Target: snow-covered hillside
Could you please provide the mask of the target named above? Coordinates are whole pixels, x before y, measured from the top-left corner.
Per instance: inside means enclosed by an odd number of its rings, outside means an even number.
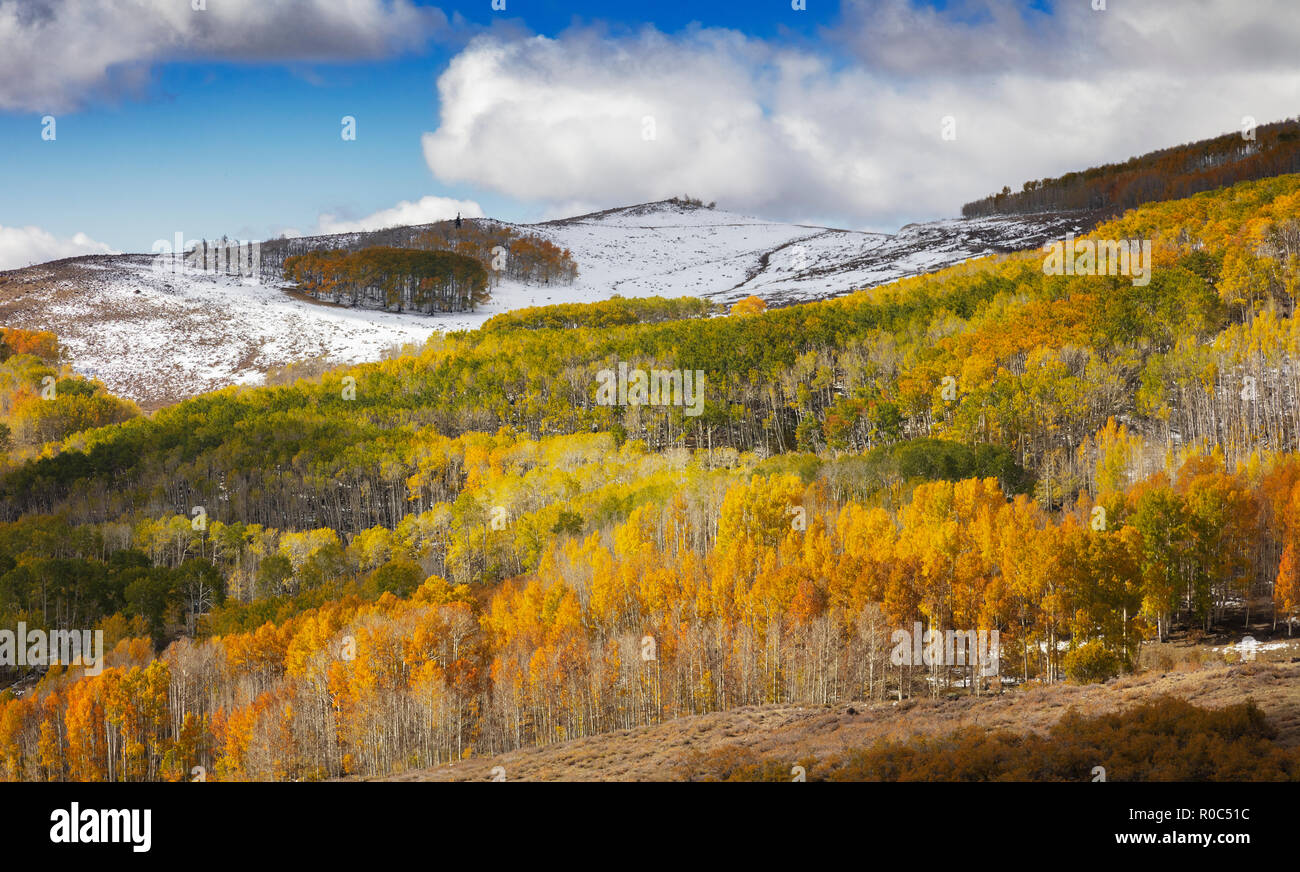
[[[754,294],[775,304],[824,298],[935,269],[986,253],[1031,248],[1087,225],[1081,216],[1069,215],[942,221],[908,226],[893,235],[779,223],[666,201],[532,225],[513,225],[523,232],[538,234],[572,251],[581,275],[572,285],[529,285],[505,280],[494,287],[492,301],[473,313],[437,316],[350,309],[318,303],[274,286],[189,271],[158,271],[149,255],[94,256],[69,259],[0,274],[0,325],[53,330],[68,348],[78,371],[100,379],[113,391],[151,408],[231,384],[258,382],[269,368],[320,354],[340,363],[374,360],[389,346],[423,341],[433,332],[475,328],[494,314],[528,306],[597,301],[612,296],[700,296],[727,302]],[[344,243],[321,238],[322,246]]]
[[[624,208],[544,224],[519,226],[522,231],[540,234],[573,252],[581,273],[573,291],[583,299],[600,299],[615,293],[625,296],[704,296],[727,303],[754,294],[776,304],[827,298],[907,276],[927,272],[980,255],[1031,248],[1085,226],[1083,215],[1048,215],[941,221],[909,225],[894,235],[778,223],[668,201]]]
[[[386,347],[409,342],[423,343],[433,329],[427,318],[329,306],[291,295],[277,287],[192,271],[155,271],[150,254],[74,258],[0,275],[0,324],[53,331],[70,352],[75,371],[100,379],[115,393],[152,407],[233,384],[258,383],[269,368],[324,354],[335,360],[353,362],[378,359]]]

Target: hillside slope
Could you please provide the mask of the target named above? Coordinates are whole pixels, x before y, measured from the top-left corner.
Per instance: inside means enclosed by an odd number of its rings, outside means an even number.
[[[1027,249],[1091,224],[1086,213],[950,220],[908,225],[894,235],[765,221],[730,213],[665,201],[519,228],[543,236],[573,252],[582,273],[575,287],[584,302],[616,293],[625,296],[701,296],[727,303],[753,294],[775,304],[823,299],[911,275],[918,275],[980,255]]]
[[[1300,118],[1291,118],[1186,144],[1152,151],[1120,163],[1112,163],[1066,174],[1060,177],[1025,181],[1020,190],[1013,193],[1008,185],[1002,192],[963,205],[963,217],[1033,213],[1064,209],[1094,209],[1113,215],[1146,203],[1178,199],[1241,182],[1300,172]]]
[[[573,252],[581,274],[572,285],[532,285],[506,280],[493,287],[493,300],[473,313],[435,316],[340,308],[293,296],[279,287],[197,272],[158,272],[150,255],[97,256],[67,259],[0,274],[0,324],[55,332],[70,351],[78,372],[101,379],[111,391],[151,409],[232,384],[257,383],[270,368],[322,354],[341,364],[375,360],[390,346],[426,340],[433,332],[475,329],[493,315],[529,306],[604,300],[612,296],[699,296],[727,303],[755,293],[775,304],[831,297],[905,276],[927,272],[979,255],[1033,247],[1090,223],[1083,214],[944,221],[908,226],[893,235],[778,223],[667,201],[533,225],[512,225],[522,232],[540,235]],[[418,233],[414,229],[294,240],[295,247],[321,248],[382,243],[396,232]]]
[[[1044,733],[1072,707],[1087,715],[1107,714],[1168,693],[1202,707],[1219,708],[1253,699],[1278,730],[1278,743],[1289,748],[1300,745],[1300,663],[1218,665],[1187,672],[1149,672],[1100,684],[1043,686],[991,696],[864,703],[819,707],[788,705],[751,706],[487,757],[370,780],[423,781],[491,781],[494,767],[503,767],[509,781],[623,781],[676,780],[690,777],[692,756],[732,746],[751,750],[765,758],[786,758],[793,764],[810,756],[823,760],[883,740],[900,740],[916,736],[938,736],[961,730],[1027,732]]]

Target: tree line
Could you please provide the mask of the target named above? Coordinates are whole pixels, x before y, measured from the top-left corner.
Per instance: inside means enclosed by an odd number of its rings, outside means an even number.
[[[520,230],[490,219],[462,219],[348,234],[274,239],[260,243],[260,268],[262,281],[277,282],[284,276],[286,263],[293,257],[328,251],[357,251],[368,248],[392,248],[450,252],[477,259],[488,271],[489,284],[494,284],[504,277],[532,284],[570,283],[577,277],[578,267],[571,253],[537,234]]]
[[[315,299],[347,305],[426,313],[468,311],[488,300],[487,272],[482,263],[474,258],[450,252],[376,247],[356,251],[328,250],[289,257],[284,263],[285,277]]]
[[[1245,181],[1265,178],[1300,171],[1300,119],[1287,119],[1196,142],[1150,152],[1117,164],[1108,164],[1054,178],[1026,181],[1018,193],[1005,186],[1001,192],[963,205],[963,217],[1078,210],[1099,210],[1113,214],[1151,202],[1178,199]]]

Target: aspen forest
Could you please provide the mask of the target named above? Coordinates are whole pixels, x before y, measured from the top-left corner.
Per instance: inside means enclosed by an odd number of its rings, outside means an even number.
[[[1008,186],[998,193],[963,205],[962,214],[967,217],[1065,210],[1098,210],[1112,215],[1151,201],[1176,199],[1240,182],[1300,171],[1300,117],[1246,128],[1241,131],[1133,157],[1121,164],[1109,164],[1052,178],[1027,181],[1017,193]]]
[[[285,261],[285,275],[301,289],[316,299],[353,306],[361,305],[398,311],[449,312],[471,309],[487,299],[487,271],[479,260],[450,252],[371,247],[354,252],[331,250],[292,256]]]
[[[1014,694],[1029,686],[1098,683],[1162,667],[1170,643],[1265,625],[1283,639],[1300,627],[1300,174],[1268,176],[1184,196],[1175,182],[1080,239],[1152,241],[1150,284],[1122,275],[1046,275],[1041,250],[991,256],[832,299],[769,308],[756,298],[730,307],[700,299],[626,298],[511,310],[476,330],[434,334],[424,346],[284,384],[232,386],[145,414],[72,370],[56,336],[6,328],[0,352],[0,626],[104,631],[104,666],[0,667],[0,779],[55,781],[182,781],[198,765],[214,780],[305,780],[385,775],[742,707],[781,703],[815,706]],[[471,306],[491,289],[492,229],[428,229],[420,246],[298,251],[283,258],[283,272],[321,300],[429,312]],[[596,402],[600,373],[620,367],[703,373],[704,409]],[[985,675],[976,663],[897,662],[897,633],[915,628],[998,633],[999,674]],[[564,283],[581,267],[561,251],[510,241],[521,280]],[[825,777],[885,777],[902,751],[893,746],[843,756]],[[1231,723],[1193,712],[1226,738],[1267,739],[1257,710],[1242,707]],[[715,776],[771,774],[761,758],[707,762]],[[1084,742],[1105,723],[1067,721],[1061,741]],[[1260,127],[1261,142],[1291,143],[1293,126]],[[1268,756],[1269,772],[1295,777],[1294,759]]]
[[[469,311],[489,300],[491,288],[504,278],[534,285],[571,284],[579,272],[571,253],[537,235],[485,220],[442,221],[418,228],[404,228],[356,234],[347,248],[337,248],[339,237],[273,240],[260,246],[258,272],[263,281],[285,281],[314,298],[325,302],[402,312],[435,313]]]

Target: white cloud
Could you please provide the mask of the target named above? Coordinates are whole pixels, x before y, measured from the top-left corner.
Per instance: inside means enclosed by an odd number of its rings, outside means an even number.
[[[438,80],[441,119],[423,143],[426,162],[440,183],[472,185],[536,205],[546,215],[569,203],[615,205],[688,194],[768,217],[887,228],[911,220],[957,214],[961,203],[1011,185],[1237,129],[1246,114],[1262,122],[1294,115],[1300,20],[1283,0],[1248,5],[1218,0],[1163,0],[1111,4],[1106,12],[1093,12],[1087,2],[1059,3],[1057,16],[1007,11],[1007,4],[969,0],[941,10],[897,0],[869,4],[848,0],[842,20],[816,47],[768,42],[727,30],[695,28],[670,36],[649,28],[628,37],[576,27],[555,38],[480,36],[459,53]],[[957,139],[945,142],[939,135],[944,116],[955,118]]]
[[[0,109],[58,111],[75,108],[94,95],[125,85],[138,87],[146,79],[148,65],[168,60],[287,61],[324,62],[386,57],[419,46],[448,21],[441,11],[399,0],[204,0],[205,9],[195,10],[189,0],[0,0]]]
[[[0,225],[0,270],[13,269],[79,255],[116,253],[109,245],[92,239],[83,233],[77,233],[73,237],[60,239],[42,228],[34,226],[10,227]]]
[[[426,196],[416,201],[401,201],[396,206],[379,211],[357,220],[341,219],[330,213],[320,214],[316,234],[332,234],[376,230],[393,227],[425,224],[455,218],[458,214],[465,218],[475,218],[484,217],[484,213],[478,202],[433,196]]]
[[[707,177],[720,198],[749,187],[746,177],[775,171],[780,135],[764,118],[752,69],[761,60],[762,46],[724,31],[697,31],[675,40],[651,30],[629,42],[608,40],[592,32],[572,32],[560,40],[541,37],[504,42],[491,37],[477,39],[453,61],[438,83],[443,120],[438,130],[424,137],[425,157],[439,180],[471,182],[523,200],[565,199],[608,204],[622,196],[681,194]]]
[[[1105,10],[1094,10],[1089,0],[1055,0],[1052,12],[996,0],[953,0],[942,10],[901,0],[843,0],[841,23],[823,32],[831,40],[850,47],[862,64],[874,70],[917,76],[970,76],[1002,73],[1057,78],[1075,78],[1144,70],[1171,75],[1295,70],[1294,48],[1300,29],[1292,0],[1117,0],[1111,0]]]

